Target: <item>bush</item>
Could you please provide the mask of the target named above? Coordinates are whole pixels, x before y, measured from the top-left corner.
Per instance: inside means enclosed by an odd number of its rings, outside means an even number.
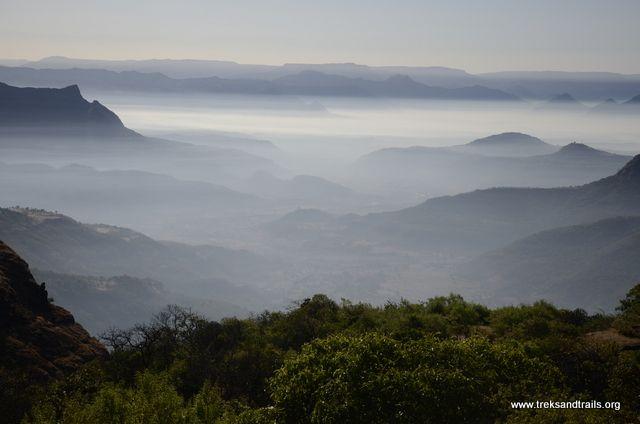
[[[432,338],[415,341],[401,342],[379,334],[369,334],[361,337],[339,335],[316,341],[304,347],[301,353],[287,360],[271,381],[272,397],[282,423],[407,423],[436,422],[440,423],[493,422],[509,413],[509,401],[547,397],[562,386],[559,372],[551,363],[528,356],[518,344],[493,343],[481,338],[439,341]]]
[[[621,312],[614,322],[614,327],[618,329],[624,335],[632,337],[640,337],[640,284],[638,284],[629,291],[625,299],[621,300],[621,304],[617,309]]]
[[[185,403],[184,399],[179,395],[166,374],[155,374],[147,372],[137,375],[133,388],[128,388],[120,385],[106,384],[98,392],[92,401],[84,403],[77,398],[67,398],[61,414],[57,413],[55,405],[44,403],[35,408],[30,418],[24,419],[24,424],[42,424],[49,423],[74,424],[206,424],[230,422],[235,415],[234,411],[223,401],[218,390],[206,384],[190,403]]]

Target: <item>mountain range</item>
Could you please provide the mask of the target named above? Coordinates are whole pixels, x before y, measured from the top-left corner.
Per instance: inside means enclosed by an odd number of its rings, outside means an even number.
[[[159,174],[168,174],[183,180],[207,181],[219,187],[208,187],[220,193],[224,191],[220,186],[228,182],[248,177],[259,171],[267,171],[277,175],[287,172],[269,159],[233,147],[240,147],[244,140],[234,144],[227,142],[224,148],[193,144],[143,136],[125,127],[116,114],[95,101],[89,102],[82,97],[77,84],[60,89],[40,88],[19,88],[2,84],[0,91],[9,94],[0,100],[0,147],[3,153],[3,161],[15,163],[42,163],[66,165],[76,163],[108,169],[134,169]],[[193,190],[200,191],[205,187],[193,182],[185,194]],[[158,187],[144,195],[148,198],[164,188]],[[143,180],[155,178],[145,173],[137,175]],[[127,176],[125,171],[120,173],[120,178]],[[227,194],[233,196],[231,190],[226,190]]]
[[[180,79],[189,78],[199,78],[215,76],[228,79],[257,79],[270,80],[304,71],[314,71],[354,78],[359,78],[378,81],[397,75],[405,75],[416,81],[426,85],[449,88],[468,87],[478,85],[501,90],[520,97],[541,100],[547,99],[559,93],[568,92],[577,98],[584,101],[602,100],[612,97],[621,100],[640,94],[640,75],[629,75],[606,72],[570,72],[548,71],[537,72],[517,71],[471,74],[463,70],[436,66],[419,67],[403,66],[372,66],[350,63],[331,63],[323,64],[301,63],[289,63],[281,66],[265,65],[248,65],[227,61],[205,60],[102,60],[78,59],[56,56],[34,61],[13,61],[4,63],[10,66],[20,66],[37,69],[55,69],[70,70],[74,68],[87,69],[101,69],[115,71],[135,71],[143,73],[157,73]]]
[[[582,186],[558,188],[498,188],[475,191],[454,196],[431,199],[417,206],[399,211],[367,216],[363,220],[364,227],[357,232],[367,228],[402,244],[435,247],[441,243],[464,250],[493,245],[497,247],[523,236],[546,229],[566,225],[585,223],[611,217],[640,214],[640,154],[631,160],[616,174]]]
[[[404,192],[407,198],[420,196],[431,197],[448,194],[455,194],[479,188],[487,188],[503,186],[522,187],[553,187],[583,184],[611,174],[624,165],[631,157],[598,150],[580,143],[571,143],[561,148],[544,142],[538,138],[519,133],[504,133],[476,140],[464,145],[449,147],[429,147],[417,146],[405,148],[388,148],[375,151],[360,158],[351,167],[349,181],[353,187],[376,186],[379,192]]]
[[[117,321],[119,325],[132,325],[139,319],[146,319],[166,305],[180,303],[211,317],[246,314],[248,310],[268,302],[259,287],[267,287],[273,280],[275,272],[280,265],[278,260],[246,251],[207,245],[191,245],[156,240],[129,229],[100,224],[84,224],[58,213],[35,209],[15,208],[0,208],[0,240],[12,245],[31,265],[40,281],[46,281],[51,287],[51,293],[59,304],[79,312],[79,318],[93,330],[105,330],[106,323]],[[116,312],[128,306],[132,307],[125,313]]]
[[[290,223],[289,233],[298,237],[313,238],[315,233],[338,244],[352,243],[361,244],[365,241],[374,245],[388,245],[403,249],[472,254],[503,246],[520,238],[543,230],[569,225],[587,223],[606,218],[629,215],[640,215],[640,154],[629,161],[614,175],[580,186],[554,188],[494,188],[474,191],[452,196],[432,198],[416,206],[392,212],[334,217],[323,216],[320,221],[313,215],[291,221],[286,217],[279,221],[280,229]]]
[[[370,80],[307,70],[270,80],[243,78],[221,78],[217,76],[194,78],[174,79],[158,73],[148,74],[135,71],[123,71],[119,72],[100,69],[41,69],[0,67],[0,81],[21,86],[58,87],[73,84],[79,84],[85,89],[100,91],[132,91],[143,92],[147,91],[171,93],[206,93],[260,95],[291,95],[369,97],[412,98],[459,100],[518,100],[517,96],[498,90],[477,85],[462,87],[450,88],[431,86],[418,82],[405,75],[392,75],[382,80]]]
[[[566,307],[584,307],[590,310],[611,310],[628,290],[640,280],[640,180],[640,154],[630,160],[615,174],[581,186],[550,188],[492,188],[430,199],[416,206],[396,211],[363,215],[337,215],[318,210],[297,210],[263,227],[265,232],[297,249],[320,257],[334,255],[382,258],[389,266],[379,272],[390,274],[392,282],[403,281],[403,289],[421,283],[424,291],[454,287],[456,291],[486,303],[499,305],[529,302],[542,298]],[[417,278],[410,269],[419,265],[423,267]],[[403,263],[398,270],[392,265],[397,259]],[[584,147],[570,147],[582,152]]]

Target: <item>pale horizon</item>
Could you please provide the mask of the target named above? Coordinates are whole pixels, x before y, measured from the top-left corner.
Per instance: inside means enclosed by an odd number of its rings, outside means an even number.
[[[247,0],[234,4],[193,0],[180,5],[165,1],[128,3],[123,1],[100,2],[89,4],[75,0],[56,3],[34,0],[20,2],[1,0],[0,35],[5,42],[0,47],[1,58],[31,60],[51,56],[108,60],[143,60],[147,58],[164,58],[232,61],[237,63],[276,65],[287,63],[356,63],[374,66],[435,66],[462,69],[474,74],[503,71],[543,71],[640,73],[640,30],[634,21],[640,13],[640,2],[619,0],[606,4],[594,0],[557,3],[549,0],[512,3],[496,0],[480,3],[467,0],[451,4],[439,1],[422,2],[411,0],[392,2],[384,0],[316,3],[284,0],[259,1]]]

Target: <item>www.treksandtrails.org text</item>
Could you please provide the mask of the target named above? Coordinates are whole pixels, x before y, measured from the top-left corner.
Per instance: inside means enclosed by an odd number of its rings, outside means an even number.
[[[575,401],[541,401],[519,402],[511,402],[511,408],[514,409],[613,409],[617,411],[621,408],[621,402],[602,402],[593,400],[591,401],[583,401],[577,400]]]

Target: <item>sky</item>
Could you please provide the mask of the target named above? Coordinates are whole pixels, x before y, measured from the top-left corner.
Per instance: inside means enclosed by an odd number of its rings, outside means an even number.
[[[303,63],[353,62],[371,65],[444,66],[464,69],[473,73],[506,70],[608,71],[640,74],[640,0],[451,0],[445,1],[417,0],[187,0],[179,1],[157,0],[0,0],[0,59],[32,59],[55,55],[91,59],[148,59],[152,58],[233,60],[242,63],[278,64],[295,62]]]

